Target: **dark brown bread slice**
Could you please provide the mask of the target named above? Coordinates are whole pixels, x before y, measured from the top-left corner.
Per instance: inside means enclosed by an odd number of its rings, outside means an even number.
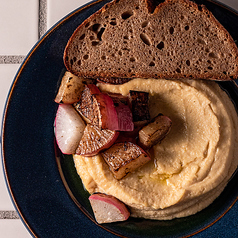
[[[105,6],[82,23],[76,30],[70,39],[66,47],[64,54],[64,61],[67,69],[76,75],[85,77],[100,78],[129,78],[140,77],[147,78],[151,77],[156,78],[196,78],[220,80],[230,80],[238,77],[238,50],[236,45],[232,38],[225,28],[217,21],[210,11],[204,6],[200,6],[188,0],[167,0],[155,7],[149,0],[115,0]]]

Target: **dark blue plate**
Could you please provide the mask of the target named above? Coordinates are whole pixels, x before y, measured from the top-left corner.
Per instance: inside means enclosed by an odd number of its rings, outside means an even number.
[[[195,215],[185,218],[177,219],[170,221],[155,221],[131,218],[127,221],[99,226],[94,221],[92,211],[88,201],[88,194],[84,189],[80,180],[76,173],[71,156],[62,156],[55,145],[54,139],[53,124],[57,106],[54,102],[58,82],[65,70],[62,58],[65,45],[76,27],[85,19],[105,4],[108,0],[94,2],[75,11],[63,19],[46,33],[44,37],[37,43],[28,55],[19,70],[15,78],[6,103],[2,129],[2,150],[4,170],[7,184],[14,204],[22,220],[33,236],[38,237],[81,237],[135,237],[140,238],[145,237],[187,237],[193,235],[197,237],[236,237],[238,233],[238,206],[236,202],[238,195],[238,172],[232,179],[222,194],[215,201],[212,205]],[[238,15],[233,11],[212,1],[204,0],[197,0],[196,2],[205,4],[228,30],[237,42],[238,36]],[[238,88],[234,82],[218,83],[227,91],[234,102],[238,103]]]

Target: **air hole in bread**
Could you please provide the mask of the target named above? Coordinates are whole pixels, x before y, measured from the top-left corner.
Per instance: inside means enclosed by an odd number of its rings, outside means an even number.
[[[226,75],[228,73],[225,71],[223,71],[223,74]]]
[[[126,19],[130,18],[133,14],[133,11],[129,10],[121,14],[122,19],[126,20]]]
[[[92,46],[97,46],[99,43],[99,41],[92,41]]]
[[[213,70],[213,67],[209,66],[208,68],[209,70]]]
[[[97,32],[99,29],[101,25],[97,23],[95,23],[95,24],[91,26],[91,30],[95,32]]]
[[[117,25],[116,21],[111,21],[110,24],[114,26],[115,25]]]
[[[142,24],[142,28],[144,28],[148,25],[148,21],[144,21]]]
[[[149,66],[155,66],[155,64],[152,60],[152,62],[150,62]]]
[[[85,24],[85,28],[87,28],[91,25],[90,24],[89,22]]]
[[[126,34],[123,38],[126,40],[130,39],[129,38]]]
[[[83,56],[83,59],[87,60],[89,57],[87,54]]]
[[[199,38],[198,37],[197,41],[200,45],[201,44],[205,45],[206,43],[203,39]]]
[[[205,51],[206,52],[208,53],[209,52],[209,48],[206,48]]]
[[[85,38],[85,34],[82,34],[79,39],[79,40],[83,40]]]
[[[91,41],[95,39],[95,37],[93,35],[88,38],[91,40]]]
[[[141,33],[143,34],[140,34],[140,37],[143,42],[147,45],[150,46],[151,44],[149,37],[145,34]]]
[[[177,68],[176,71],[177,73],[181,73],[181,69],[179,68]]]
[[[80,66],[81,66],[81,60],[78,60],[77,64]]]
[[[218,58],[216,54],[212,52],[211,53],[210,52],[208,56],[212,58]]]
[[[185,18],[182,14],[181,16],[181,20],[183,20]]]
[[[190,60],[186,60],[187,67],[188,66],[190,66]]]
[[[174,27],[170,27],[169,31],[171,35],[172,34],[174,33]]]
[[[185,27],[186,32],[187,31],[188,31],[190,27],[187,25]]]
[[[212,62],[209,60],[207,60],[207,63],[211,64]]]
[[[203,10],[201,9],[203,9],[201,5],[198,5],[198,10],[201,11]]]
[[[117,53],[121,56],[122,56],[122,52],[120,51]]]
[[[164,47],[164,42],[162,40],[157,46],[158,49],[162,50]]]
[[[105,29],[106,28],[102,27],[97,34],[97,37],[101,42],[103,33],[105,30]]]
[[[102,60],[106,60],[106,56],[104,54],[101,58]]]
[[[133,57],[131,57],[130,60],[130,62],[135,62],[137,60]]]

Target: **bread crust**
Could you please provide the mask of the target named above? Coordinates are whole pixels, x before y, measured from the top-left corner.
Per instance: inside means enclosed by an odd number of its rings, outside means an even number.
[[[151,0],[132,0],[135,8],[140,4],[141,4],[148,17],[155,16],[165,10],[168,6],[179,5],[184,6],[194,14],[206,16],[209,21],[209,24],[216,27],[220,38],[224,37],[229,50],[229,56],[232,58],[233,62],[231,67],[234,68],[231,73],[227,72],[223,69],[223,72],[215,72],[212,70],[204,70],[204,72],[193,70],[187,72],[187,71],[182,68],[178,68],[172,73],[165,69],[163,70],[158,69],[156,72],[152,70],[154,64],[159,62],[157,58],[148,66],[148,70],[142,70],[140,69],[128,71],[110,70],[108,68],[97,70],[98,60],[93,63],[94,68],[83,70],[79,67],[72,67],[73,61],[79,62],[76,56],[70,59],[72,52],[72,45],[75,50],[78,46],[74,45],[79,34],[79,32],[83,31],[96,19],[101,19],[100,17],[105,15],[105,13],[109,12],[112,7],[116,7],[120,3],[126,2],[128,0],[114,0],[103,7],[84,21],[75,31],[67,43],[64,53],[64,64],[69,71],[76,75],[88,78],[98,78],[102,81],[113,83],[127,81],[131,78],[135,78],[139,77],[144,78],[165,78],[169,79],[171,78],[176,79],[185,78],[215,80],[232,80],[238,78],[238,49],[234,41],[229,33],[219,22],[213,15],[204,5],[200,5],[188,0],[166,0],[158,5],[156,7]],[[228,64],[232,60],[226,58],[225,64]],[[113,78],[125,78],[125,80],[113,80]],[[97,23],[101,25],[101,22]],[[167,65],[167,66],[169,70],[169,65]],[[150,60],[148,56],[148,61]]]

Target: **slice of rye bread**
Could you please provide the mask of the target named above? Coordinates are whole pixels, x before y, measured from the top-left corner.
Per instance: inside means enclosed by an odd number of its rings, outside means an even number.
[[[82,77],[101,78],[104,82],[117,83],[122,81],[117,78],[123,78],[122,82],[126,82],[128,78],[140,77],[145,78],[194,78],[217,80],[230,80],[238,78],[238,51],[237,46],[228,32],[215,18],[211,12],[203,5],[200,6],[195,3],[188,0],[167,0],[155,7],[150,0],[114,0],[106,5],[100,10],[84,21],[75,31],[69,40],[64,53],[64,61],[66,68],[74,74]]]

